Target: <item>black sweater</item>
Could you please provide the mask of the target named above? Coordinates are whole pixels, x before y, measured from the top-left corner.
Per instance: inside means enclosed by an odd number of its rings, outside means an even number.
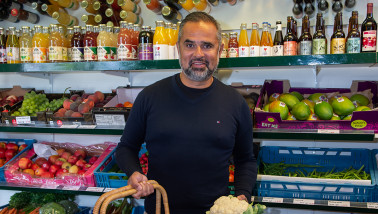
[[[216,199],[223,195],[228,195],[229,159],[233,154],[235,166],[235,191],[236,195],[244,194],[249,200],[257,175],[256,161],[253,154],[252,141],[252,121],[250,111],[242,96],[235,90],[214,78],[212,85],[205,89],[193,89],[182,84],[178,74],[154,83],[142,90],[136,99],[126,124],[124,132],[116,151],[116,159],[121,169],[129,176],[136,171],[142,172],[138,158],[138,153],[142,143],[146,141],[146,146],[149,153],[149,169],[147,177],[158,182],[167,190],[171,214],[180,213],[201,214],[210,209]],[[146,198],[145,207],[147,213],[155,213],[155,197],[153,195]]]

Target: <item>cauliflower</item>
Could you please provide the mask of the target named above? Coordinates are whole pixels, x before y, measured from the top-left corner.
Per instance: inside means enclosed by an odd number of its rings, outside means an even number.
[[[252,210],[252,206],[246,202],[247,201],[237,199],[237,198],[230,195],[231,196],[223,196],[219,198],[215,201],[213,206],[211,207],[210,211],[206,212],[206,214],[241,214],[248,213],[250,212],[245,212],[250,209]]]

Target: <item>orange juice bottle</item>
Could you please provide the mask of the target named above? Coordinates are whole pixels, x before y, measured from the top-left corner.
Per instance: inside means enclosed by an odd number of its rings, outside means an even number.
[[[221,37],[222,37],[221,41],[223,45],[223,47],[220,58],[227,58],[228,56],[228,45],[229,41],[228,34],[226,33],[221,33]]]
[[[111,54],[111,59],[113,60],[117,60],[117,47],[118,47],[117,43],[118,35],[120,31],[120,28],[117,26],[116,26],[112,28],[112,32],[110,33],[112,36]]]
[[[14,27],[9,27],[9,32],[6,44],[7,62],[9,64],[21,63],[20,62],[20,57],[19,52],[20,54],[19,42],[18,38],[16,34],[16,28]]]
[[[268,27],[268,23],[267,22],[263,22],[263,30],[260,42],[260,56],[271,56],[271,50],[273,45],[270,40],[269,37]]]
[[[70,45],[66,36],[63,35],[65,35],[64,30],[62,26],[57,27],[59,28],[59,33],[61,34],[63,42],[62,51],[62,61],[68,61],[68,46],[70,46]]]
[[[128,25],[126,21],[120,21],[120,33],[119,31],[117,42],[118,40],[117,58],[122,61],[125,60],[130,60],[132,55],[131,50],[132,46],[131,41],[131,35],[129,34]]]
[[[170,59],[169,58],[169,41],[165,32],[164,26],[164,22],[162,21],[156,21],[156,25],[155,32],[153,39],[153,46],[154,60]]]
[[[74,28],[71,27],[67,28],[67,33],[66,37],[67,41],[67,61],[72,61],[72,49],[71,42],[73,35],[74,31],[73,33],[73,29]]]
[[[238,42],[239,46],[239,57],[249,57],[250,51],[248,38],[247,29],[247,25],[246,23],[242,23],[241,26],[239,40]]]
[[[169,51],[170,55],[172,51],[173,52],[172,55],[173,58],[171,59],[176,59],[176,45],[177,41],[176,34],[177,26],[176,24],[172,24],[171,27],[170,32],[170,36],[171,40],[170,38],[169,49],[170,49]]]
[[[46,62],[50,61],[49,60],[49,45],[50,31],[49,27],[45,26],[47,27],[43,27],[42,30],[42,34],[46,41],[47,41],[47,45],[46,48],[47,46],[46,57]]]
[[[257,23],[252,23],[252,30],[250,42],[250,57],[253,57],[260,56],[260,41],[258,25]]]
[[[211,7],[209,3],[205,0],[192,0],[193,3],[195,8],[196,8],[196,10],[207,13],[210,13],[211,9]]]
[[[63,38],[61,34],[57,25],[51,25],[50,27],[49,46],[49,61],[52,62],[61,62],[63,59],[63,49],[64,43]]]
[[[174,59],[174,46],[173,44],[174,40],[172,33],[172,24],[167,22],[166,24],[165,22],[165,31],[168,42],[168,59]]]
[[[21,63],[29,63],[33,61],[32,56],[33,58],[32,49],[32,38],[30,34],[30,28],[26,26],[23,26],[22,28],[22,32],[21,36],[19,40],[20,50],[20,57]]]

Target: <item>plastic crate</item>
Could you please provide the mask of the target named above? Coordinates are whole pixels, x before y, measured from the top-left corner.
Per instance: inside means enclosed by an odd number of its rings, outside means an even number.
[[[378,149],[373,149],[375,150],[372,150],[371,154],[372,160],[372,164],[374,168],[376,174],[375,175],[375,180],[376,178],[375,182],[376,186],[375,184],[374,194],[373,192],[374,201],[378,201],[378,176],[377,178],[378,174],[378,167],[377,163],[378,159]]]
[[[87,207],[79,206],[80,211],[76,214],[90,214],[92,210],[92,209],[91,207]],[[5,204],[7,205],[0,206],[0,210],[8,206],[9,206],[9,204]],[[138,212],[137,214],[139,214]],[[143,210],[144,212],[144,209]]]
[[[108,171],[114,166],[112,165],[116,164],[115,157],[115,148],[103,161],[94,171],[94,173],[96,181],[96,185],[99,187],[116,188],[122,187],[127,185],[127,179],[124,179],[128,176],[124,173],[120,173],[110,172]],[[141,149],[139,153],[139,157],[143,154],[147,152],[145,144],[142,144],[142,145]]]
[[[371,155],[371,151],[366,149],[348,149],[289,147],[273,147],[261,147],[258,160],[259,166],[261,161],[268,163],[276,163],[283,162],[289,164],[299,164],[314,165],[321,166],[316,168],[317,171],[329,171],[333,169],[339,171],[352,167],[358,169],[364,164],[364,171],[371,175],[371,181],[351,180],[304,178],[281,176],[259,175],[254,192],[254,195],[266,197],[297,198],[307,199],[364,202],[373,201],[375,200],[373,195],[376,183],[375,172],[372,162]],[[304,168],[305,170],[311,171],[315,168]]]
[[[36,143],[37,141],[33,139],[8,139],[0,138],[0,142],[2,142],[11,143],[11,142],[15,143],[19,146],[22,144],[27,144],[27,147],[22,150],[21,152],[17,153],[14,157],[1,167],[0,168],[0,182],[4,182],[6,181],[4,172],[6,166],[20,155],[26,151],[32,148],[33,147],[33,143]]]
[[[144,214],[144,207],[142,206],[137,206],[139,207],[134,207],[132,211],[132,214]]]

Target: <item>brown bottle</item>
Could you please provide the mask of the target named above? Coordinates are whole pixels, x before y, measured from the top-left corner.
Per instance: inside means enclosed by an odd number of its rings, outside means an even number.
[[[352,17],[350,18],[349,27],[350,30],[349,30],[346,43],[346,53],[360,53],[361,45],[361,35],[358,28],[358,11],[352,11]]]
[[[309,17],[310,16],[306,15],[303,17],[302,24],[302,33],[299,39],[298,55],[311,55],[312,53],[312,37],[310,33],[310,24]]]
[[[376,46],[377,28],[377,24],[373,17],[373,3],[368,3],[367,6],[367,14],[366,18],[362,24],[361,29],[361,37],[362,43],[361,48],[361,52],[376,52]]]
[[[12,9],[11,11],[11,15],[15,17],[17,17],[17,19],[28,22],[34,24],[38,23],[40,18],[37,14],[21,9],[17,10],[18,9]]]
[[[293,55],[297,55],[297,38],[293,31],[294,23],[291,17],[287,17],[287,32],[284,38],[284,56]]]
[[[345,53],[345,49],[346,43],[345,34],[343,30],[342,23],[342,12],[338,12],[335,18],[334,28],[334,32],[331,38],[331,49],[330,53],[333,54],[343,54]]]

